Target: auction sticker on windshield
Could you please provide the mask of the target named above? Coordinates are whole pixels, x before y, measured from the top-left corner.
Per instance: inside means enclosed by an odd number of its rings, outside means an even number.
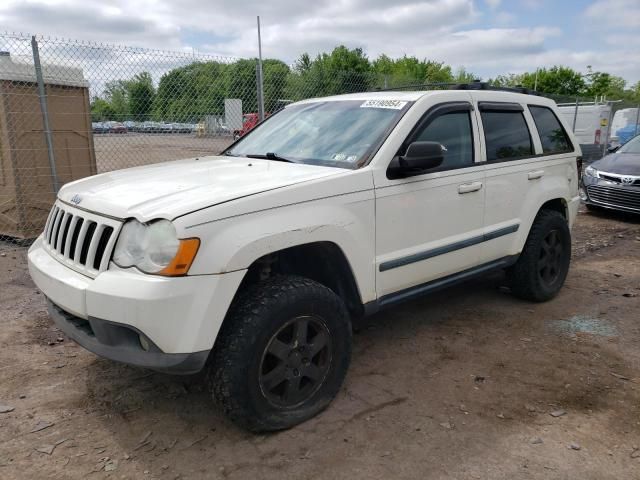
[[[392,100],[367,100],[359,107],[364,108],[377,108],[394,109],[399,110],[403,108],[407,103],[406,101]]]

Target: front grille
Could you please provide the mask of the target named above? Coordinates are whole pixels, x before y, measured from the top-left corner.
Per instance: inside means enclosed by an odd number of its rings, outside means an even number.
[[[599,185],[592,185],[587,188],[589,198],[595,203],[600,203],[604,205],[615,207],[620,207],[640,211],[640,190],[631,189],[631,188],[614,187]]]
[[[110,258],[121,223],[116,220],[100,216],[79,210],[61,203],[57,203],[50,212],[43,235],[43,244],[52,256],[71,268],[87,275],[94,276],[107,269]]]
[[[614,183],[620,184],[624,184],[630,186],[640,186],[640,177],[630,176],[626,177],[631,179],[630,182],[632,183],[627,183],[623,182],[624,175],[619,176],[601,172],[597,175],[601,178]]]

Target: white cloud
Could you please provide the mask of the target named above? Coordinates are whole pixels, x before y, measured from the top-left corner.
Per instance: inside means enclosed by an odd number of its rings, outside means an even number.
[[[640,27],[640,1],[636,0],[597,0],[585,10],[585,16],[591,20],[602,26],[604,25],[618,29],[625,28],[636,28]]]
[[[583,42],[577,50],[566,47],[573,38],[555,28],[543,25],[508,28],[503,27],[528,24],[521,7],[543,9],[543,0],[521,0],[509,3],[509,12],[499,10],[508,4],[497,0],[319,0],[312,2],[296,0],[218,0],[205,2],[199,0],[0,0],[0,29],[23,31],[125,45],[188,52],[194,47],[201,52],[237,57],[257,56],[256,14],[262,18],[263,55],[292,62],[304,51],[312,55],[329,50],[338,44],[363,48],[372,59],[383,52],[392,56],[410,55],[442,61],[488,76],[512,71],[531,70],[538,66],[567,63],[581,70],[589,63],[599,71],[611,66],[611,72],[635,82],[640,76],[640,64],[633,49],[620,47],[613,42],[611,35],[634,34],[633,25],[640,25],[640,0],[595,0],[582,16],[578,13],[567,22],[583,22],[592,32],[590,42]],[[106,77],[110,68],[134,69],[130,59],[118,59],[122,67],[113,66],[105,61],[94,68]],[[158,65],[172,64],[171,59],[151,55]],[[611,19],[629,28],[609,27],[602,19]],[[492,29],[481,24],[491,20]]]
[[[516,15],[508,12],[503,11],[501,12],[497,12],[493,17],[493,18],[497,24],[503,25],[511,23],[515,21],[516,19]]]

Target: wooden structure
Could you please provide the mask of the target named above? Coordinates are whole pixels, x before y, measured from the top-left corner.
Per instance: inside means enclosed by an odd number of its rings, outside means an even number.
[[[34,65],[13,61],[8,52],[0,52],[0,237],[4,236],[19,239],[29,239],[37,237],[42,231],[55,197],[52,174],[48,155]],[[96,174],[96,165],[90,111],[89,89],[81,69],[44,64],[42,68],[59,186],[73,180]]]

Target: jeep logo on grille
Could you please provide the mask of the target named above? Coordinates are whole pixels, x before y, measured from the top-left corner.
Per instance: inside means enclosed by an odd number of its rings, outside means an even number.
[[[630,185],[633,184],[635,179],[632,177],[622,177],[622,183],[626,185]]]
[[[76,205],[80,204],[82,200],[82,198],[80,195],[76,194],[70,199],[70,202]]]

